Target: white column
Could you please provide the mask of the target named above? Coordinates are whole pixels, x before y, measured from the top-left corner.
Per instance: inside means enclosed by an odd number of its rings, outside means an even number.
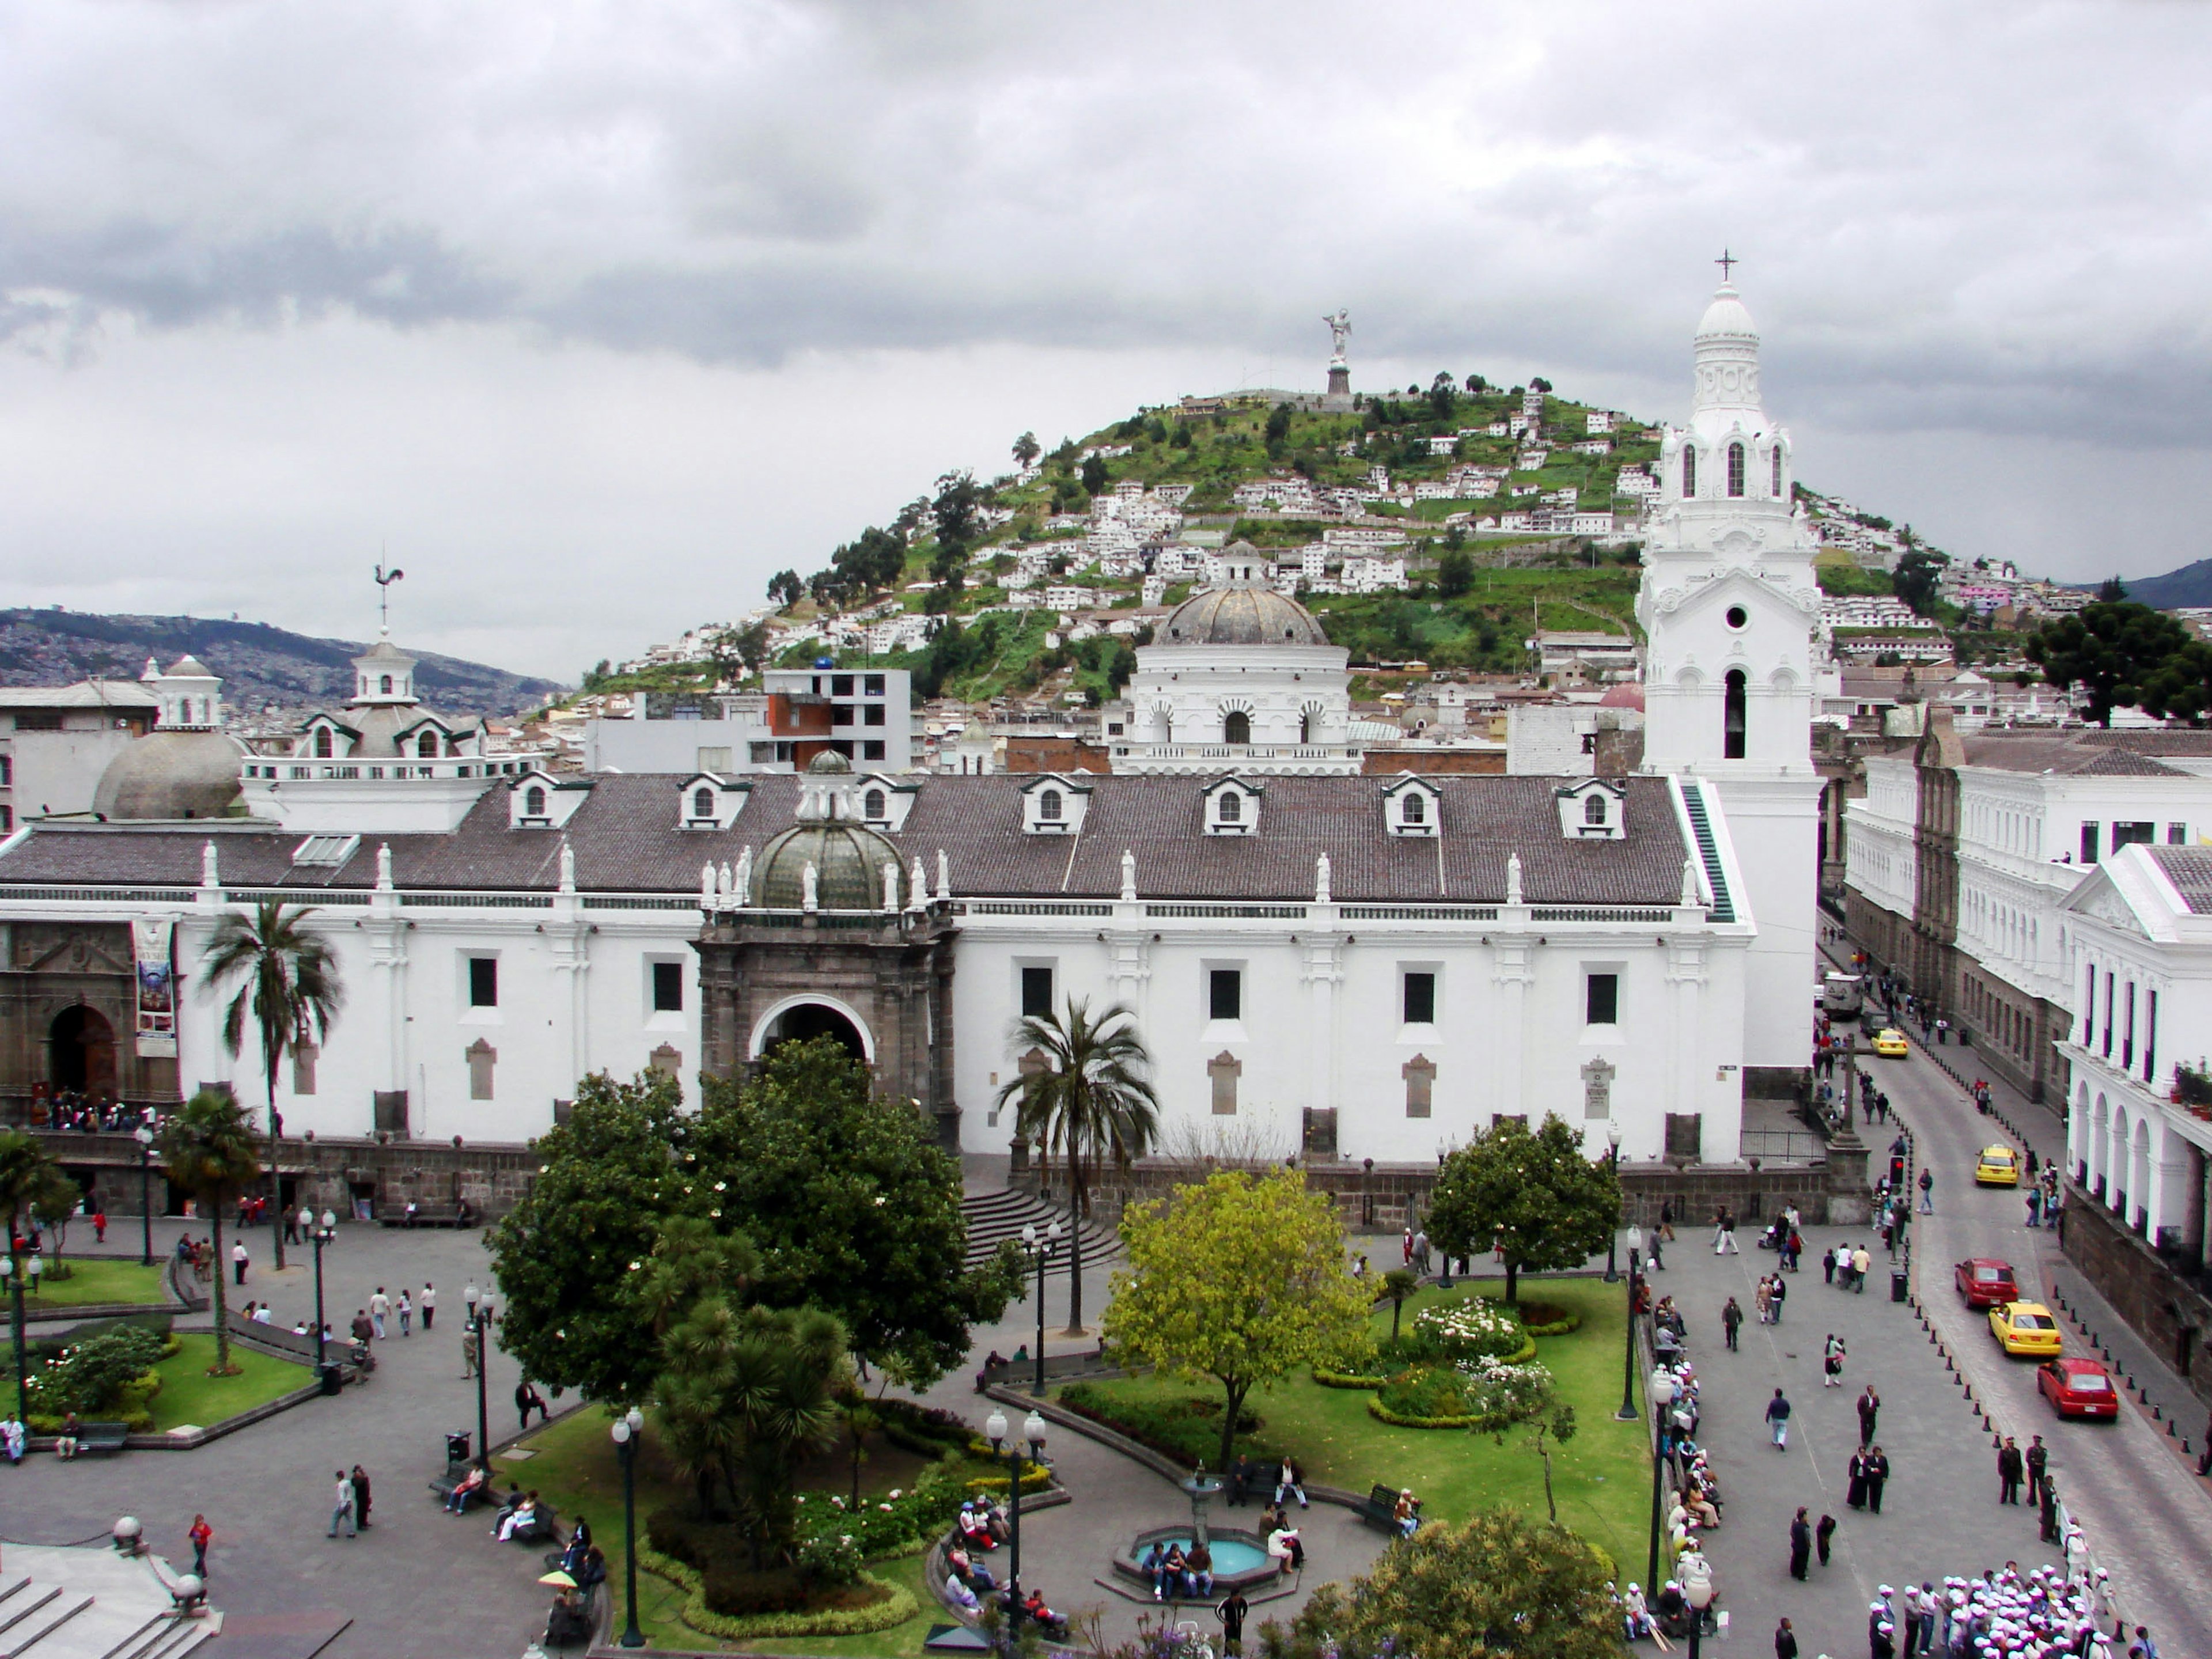
[[[1527,988],[1534,977],[1534,939],[1517,934],[1497,939],[1493,954],[1492,980],[1498,992],[1496,1046],[1491,1056],[1496,1081],[1495,1113],[1509,1115],[1527,1112],[1533,1121],[1542,1115],[1530,1108],[1523,1096],[1525,1025],[1527,1015]],[[1501,907],[1518,910],[1525,916],[1527,907]],[[1487,1121],[1478,1121],[1475,1129],[1487,1128]]]
[[[1308,1057],[1303,1104],[1317,1109],[1338,1105],[1337,989],[1343,978],[1342,943],[1334,932],[1334,904],[1310,908],[1309,923],[1326,912],[1322,931],[1304,936],[1300,976],[1309,988],[1306,1036]],[[1339,1118],[1339,1153],[1348,1156],[1352,1149],[1346,1146],[1346,1125]]]
[[[1701,1095],[1698,1074],[1705,1058],[1697,1034],[1702,994],[1708,981],[1705,938],[1698,936],[1678,936],[1668,939],[1666,973],[1672,1003],[1666,1081],[1656,1120],[1648,1125],[1649,1151],[1639,1145],[1635,1155],[1657,1159],[1664,1155],[1666,1113],[1698,1111]],[[1739,1116],[1735,1144],[1723,1146],[1726,1126],[1712,1125],[1715,1138],[1710,1143],[1711,1161],[1729,1161],[1741,1148]]]

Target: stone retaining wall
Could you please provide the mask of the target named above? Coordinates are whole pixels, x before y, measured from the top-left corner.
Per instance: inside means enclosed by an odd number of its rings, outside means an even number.
[[[2061,1216],[2061,1243],[2064,1255],[2136,1333],[2185,1380],[2200,1401],[2212,1405],[2212,1357],[2205,1351],[2212,1342],[2212,1299],[2172,1268],[2094,1197],[2069,1179]]]

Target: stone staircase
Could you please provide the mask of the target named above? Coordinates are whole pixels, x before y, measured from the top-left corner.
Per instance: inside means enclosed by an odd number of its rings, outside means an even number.
[[[126,1559],[98,1546],[59,1548],[15,1546],[7,1549],[5,1570],[0,1571],[0,1659],[178,1659],[221,1632],[220,1613],[185,1619],[176,1614],[167,1587],[167,1571],[155,1558]]]
[[[1049,1222],[1059,1221],[1065,1235],[1071,1223],[1068,1212],[1028,1192],[1012,1189],[967,1194],[962,1203],[967,1225],[966,1267],[973,1268],[988,1260],[1003,1239],[1019,1241],[1024,1226],[1034,1225],[1042,1233]],[[1120,1246],[1116,1234],[1094,1218],[1085,1222],[1081,1228],[1083,1259],[1086,1267],[1119,1255]],[[1064,1243],[1048,1265],[1047,1277],[1066,1277],[1071,1253]]]

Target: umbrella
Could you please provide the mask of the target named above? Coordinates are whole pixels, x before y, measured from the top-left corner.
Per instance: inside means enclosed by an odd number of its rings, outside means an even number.
[[[542,1585],[564,1589],[576,1589],[576,1581],[566,1571],[556,1569],[542,1576],[537,1582]]]

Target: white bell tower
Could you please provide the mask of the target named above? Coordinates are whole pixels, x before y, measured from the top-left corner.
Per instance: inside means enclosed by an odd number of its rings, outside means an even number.
[[[1808,1064],[1817,944],[1818,815],[1821,783],[1810,758],[1815,627],[1820,599],[1812,566],[1818,542],[1794,501],[1790,434],[1767,419],[1759,394],[1759,337],[1749,313],[1725,276],[1694,334],[1694,390],[1689,424],[1665,430],[1659,464],[1661,491],[1649,518],[1637,617],[1645,630],[1646,771],[1698,776],[1719,793],[1759,936],[1747,975],[1746,1067],[1802,1069]]]

